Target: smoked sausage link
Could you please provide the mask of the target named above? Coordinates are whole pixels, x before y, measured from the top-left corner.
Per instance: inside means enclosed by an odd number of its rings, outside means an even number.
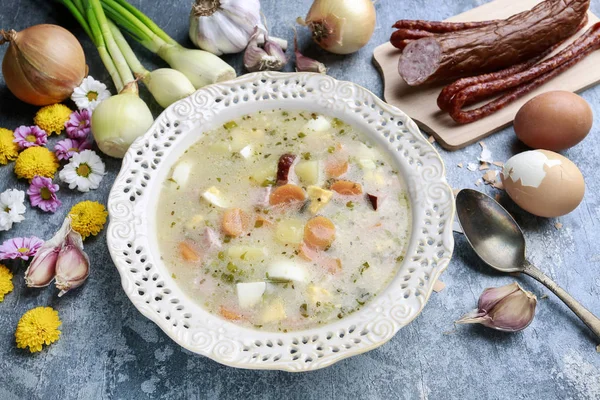
[[[507,19],[477,28],[418,39],[408,43],[399,59],[399,72],[402,78],[411,86],[460,78],[499,70],[517,64],[526,62],[574,34],[585,17],[591,0],[546,0],[532,9],[513,16]]]

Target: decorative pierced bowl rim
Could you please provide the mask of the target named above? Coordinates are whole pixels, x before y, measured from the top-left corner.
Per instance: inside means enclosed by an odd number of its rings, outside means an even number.
[[[434,148],[422,135],[414,122],[400,110],[385,103],[369,91],[353,83],[342,81],[321,74],[261,72],[205,87],[168,107],[156,120],[148,132],[129,148],[108,199],[110,222],[107,232],[108,249],[121,277],[123,289],[134,305],[182,347],[226,365],[242,368],[305,371],[319,369],[351,356],[376,348],[391,339],[397,331],[418,316],[431,294],[434,283],[450,261],[454,245],[452,230],[454,203],[452,191],[446,182],[443,162]],[[280,108],[316,112],[339,118],[357,127],[392,154],[398,169],[407,183],[412,215],[412,229],[406,256],[396,276],[385,290],[355,313],[335,322],[308,330],[283,333],[254,330],[236,325],[206,311],[183,292],[164,265],[158,252],[156,205],[159,191],[172,166],[186,149],[200,138],[201,134],[239,116],[258,111]]]

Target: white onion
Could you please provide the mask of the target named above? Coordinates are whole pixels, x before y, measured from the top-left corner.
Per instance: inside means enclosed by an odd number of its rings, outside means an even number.
[[[111,97],[101,103],[97,106],[92,115],[92,131],[94,138],[102,152],[110,156],[118,158],[123,158],[128,148],[137,138],[141,136],[150,128],[154,121],[151,112],[146,104],[136,93],[128,92],[122,92],[119,94]]]
[[[167,62],[173,68],[183,73],[197,89],[210,84],[232,79],[236,77],[235,70],[229,65],[218,57],[211,53],[203,50],[187,49],[180,46],[162,46],[157,54]]]
[[[164,109],[173,103],[181,99],[190,95],[195,92],[195,88],[188,78],[182,72],[169,68],[161,68],[148,73],[142,80],[155,99]]]

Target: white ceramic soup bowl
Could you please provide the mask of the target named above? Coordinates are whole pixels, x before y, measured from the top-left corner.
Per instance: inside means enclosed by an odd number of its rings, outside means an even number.
[[[436,279],[449,263],[453,249],[452,223],[454,215],[453,194],[445,179],[444,165],[434,148],[421,134],[415,123],[401,111],[387,104],[365,89],[353,83],[336,80],[326,75],[307,73],[290,74],[266,72],[245,75],[232,81],[211,85],[172,105],[159,116],[149,131],[132,145],[126,155],[108,201],[110,220],[107,235],[109,251],[120,274],[124,291],[141,313],[153,321],[178,344],[191,351],[208,357],[220,363],[240,368],[306,371],[326,367],[342,359],[376,348],[391,339],[398,330],[409,323],[421,312],[429,297]],[[254,330],[237,325],[208,312],[182,291],[161,259],[156,231],[165,228],[157,225],[156,209],[162,184],[179,157],[206,132],[242,115],[277,108],[321,113],[338,118],[358,128],[392,154],[408,187],[413,221],[406,257],[397,274],[386,289],[358,311],[336,322],[306,330],[283,333]]]

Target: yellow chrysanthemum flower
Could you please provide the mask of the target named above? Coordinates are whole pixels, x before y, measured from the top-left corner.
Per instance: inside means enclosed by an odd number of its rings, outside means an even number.
[[[41,351],[44,344],[49,345],[59,339],[61,332],[58,328],[61,324],[58,312],[50,307],[37,307],[28,311],[23,315],[18,323],[15,335],[18,348],[25,348],[29,347],[29,351],[32,353]]]
[[[23,178],[30,181],[37,175],[49,178],[53,178],[59,166],[58,160],[54,153],[44,147],[37,146],[28,148],[20,153],[16,160],[14,170],[18,178]]]
[[[9,293],[13,291],[14,287],[12,281],[13,275],[7,267],[1,264],[0,265],[0,302],[4,301],[4,296]]]
[[[97,202],[91,201],[83,201],[73,206],[69,213],[72,228],[81,235],[84,240],[91,235],[97,235],[102,230],[107,219],[108,213],[103,205]]]
[[[19,149],[17,143],[14,142],[14,138],[13,131],[4,128],[0,128],[0,164],[4,165],[11,161],[15,160],[18,156]]]
[[[53,104],[42,108],[37,112],[33,122],[42,129],[49,135],[53,133],[60,134],[65,128],[65,123],[69,120],[72,110],[62,104]]]

